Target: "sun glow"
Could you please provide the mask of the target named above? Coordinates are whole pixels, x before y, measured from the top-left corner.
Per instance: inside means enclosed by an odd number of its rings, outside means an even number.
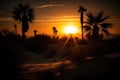
[[[64,29],[64,32],[67,34],[76,34],[77,32],[77,28],[75,26],[69,25],[70,26],[66,26]]]

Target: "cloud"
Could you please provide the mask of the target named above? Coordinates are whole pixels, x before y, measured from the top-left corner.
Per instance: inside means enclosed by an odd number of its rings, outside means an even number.
[[[0,21],[12,21],[14,20],[10,17],[5,17],[7,18],[0,17]]]
[[[37,17],[35,18],[35,22],[46,23],[54,23],[67,22],[79,22],[79,16],[55,16],[57,17],[51,16],[50,17],[48,16],[44,17]]]
[[[54,7],[61,7],[65,5],[63,4],[45,4],[47,5],[42,5],[37,7],[37,8],[41,8]]]
[[[64,18],[70,19],[68,18],[79,18],[79,16],[54,16],[56,17],[52,16],[47,16],[43,17],[35,17],[38,19],[63,19],[61,18],[65,19]]]

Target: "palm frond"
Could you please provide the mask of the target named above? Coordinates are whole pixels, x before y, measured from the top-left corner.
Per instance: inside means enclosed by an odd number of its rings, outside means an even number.
[[[25,4],[24,7],[26,10],[30,8],[30,5],[29,4]]]
[[[108,36],[112,35],[111,34],[111,33],[104,29],[101,30]]]
[[[88,10],[83,7],[84,6],[79,6],[79,8],[78,12],[84,11]]]
[[[88,31],[91,31],[93,29],[89,26],[86,25],[84,26],[83,27],[86,32]]]
[[[92,40],[92,33],[90,31],[85,35],[87,39]]]
[[[87,16],[87,19],[86,22],[84,22],[86,25],[89,25],[89,26],[85,26],[84,29],[88,32],[91,32],[94,39],[94,35],[99,34],[101,32],[101,28],[103,33],[106,34],[107,36],[110,36],[111,34],[109,31],[107,31],[107,29],[112,27],[112,24],[111,23],[104,23],[104,21],[109,18],[109,16],[105,16],[103,15],[103,12],[100,12],[95,16],[91,12],[88,13],[88,12],[86,16]],[[96,39],[97,39],[97,36]],[[91,26],[89,27],[89,26]],[[88,36],[90,36],[88,35]],[[99,37],[99,36],[98,36]]]
[[[21,21],[22,10],[23,9],[19,8],[23,6],[20,4],[16,7],[13,7],[13,12],[12,10],[13,16],[12,18],[19,21],[20,23]]]
[[[112,24],[110,23],[104,23],[100,24],[101,27],[105,29],[113,27],[112,26]]]
[[[24,11],[24,5],[22,4],[18,4],[18,8],[22,10],[20,11]]]
[[[100,22],[103,16],[103,12],[101,12],[103,11],[99,12],[95,18],[95,22],[98,23]]]
[[[90,12],[86,14],[87,18],[88,18],[87,22],[90,24],[94,23],[95,19],[95,16],[92,16],[94,15]]]
[[[15,20],[19,20],[21,23],[22,19],[25,19],[28,20],[29,22],[32,22],[34,20],[34,10],[30,7],[30,5],[27,4],[23,5],[23,4],[18,4],[18,6],[13,8],[14,10],[13,10],[13,17]],[[24,18],[23,18],[24,17]]]
[[[13,15],[15,16],[11,17],[17,21],[17,19],[20,23],[21,21],[21,16],[17,15]]]
[[[28,9],[27,13],[28,11],[28,19],[31,23],[34,19],[34,11],[31,7],[30,9]]]
[[[110,17],[111,16],[104,16],[99,22],[99,23],[104,21]]]

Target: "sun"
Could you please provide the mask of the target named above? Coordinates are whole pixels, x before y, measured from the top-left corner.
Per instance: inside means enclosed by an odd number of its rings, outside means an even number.
[[[76,34],[77,32],[77,28],[75,26],[69,25],[64,28],[64,32],[67,34]]]

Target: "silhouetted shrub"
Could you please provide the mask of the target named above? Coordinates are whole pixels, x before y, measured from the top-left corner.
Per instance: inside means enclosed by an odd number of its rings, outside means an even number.
[[[43,34],[39,35],[36,35],[36,37],[32,37],[27,39],[25,42],[25,48],[30,51],[39,53],[47,49],[48,46],[52,41],[51,37],[48,35]]]
[[[0,32],[0,36],[3,38],[5,38],[11,40],[16,43],[20,43],[21,45],[22,41],[22,37],[20,35],[13,32],[8,31],[10,30],[4,30],[4,29]]]

